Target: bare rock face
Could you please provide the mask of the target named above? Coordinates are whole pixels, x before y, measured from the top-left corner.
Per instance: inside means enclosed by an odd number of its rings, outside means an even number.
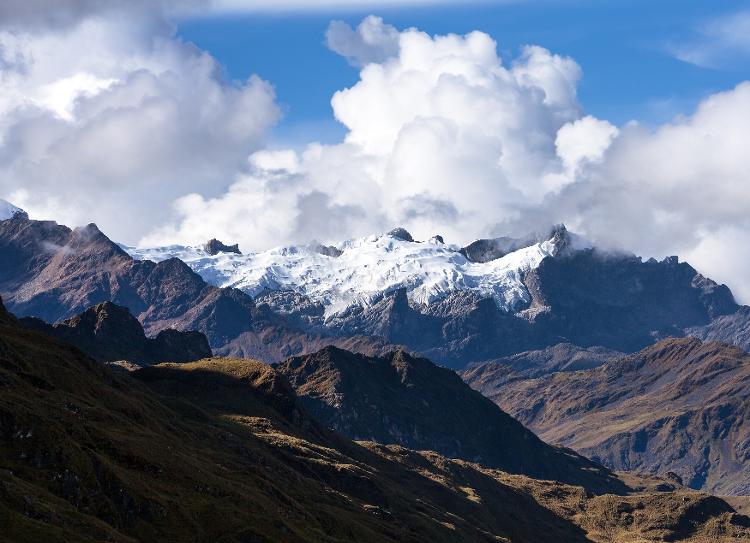
[[[747,495],[750,491],[750,379],[750,355],[735,347],[713,342],[705,343],[693,338],[667,339],[634,354],[620,357],[593,369],[512,380],[492,378],[492,374],[503,369],[496,364],[485,364],[464,372],[463,376],[471,386],[482,392],[548,442],[565,445],[616,470],[632,470],[652,474],[674,473],[689,487],[722,494]]]
[[[101,362],[126,361],[142,365],[146,365],[169,361],[174,362],[186,362],[211,357],[212,353],[205,335],[194,331],[182,332],[172,329],[163,330],[153,339],[146,337],[140,323],[130,313],[127,309],[109,302],[104,302],[89,309],[80,315],[53,325],[48,324],[36,318],[24,318],[19,321],[26,328],[46,333],[74,345]]]
[[[410,233],[406,229],[401,227],[397,227],[388,232],[388,235],[392,237],[400,240],[409,242],[413,242],[414,240]]]
[[[222,253],[227,253],[242,254],[240,250],[238,244],[230,245],[226,245],[217,239],[213,238],[207,242],[204,246],[204,250],[210,255],[216,255]]]
[[[674,257],[659,262],[652,260],[645,262],[636,256],[607,254],[592,250],[576,252],[559,258],[548,258],[526,276],[525,283],[533,298],[532,307],[536,310],[531,318],[535,325],[543,327],[549,332],[580,346],[600,345],[620,351],[633,352],[665,337],[684,336],[691,326],[704,326],[716,318],[736,312],[738,308],[729,289],[702,276],[687,263],[681,263]]]
[[[166,329],[199,330],[205,334],[212,345],[222,345],[243,332],[252,329],[254,320],[263,318],[250,297],[236,289],[220,289],[207,284],[185,264],[176,258],[157,263],[134,260],[93,225],[73,230],[49,221],[33,221],[16,214],[12,219],[0,222],[0,291],[9,310],[19,316],[33,316],[48,322],[57,322],[75,317],[89,308],[103,302],[112,302],[128,309],[140,322],[148,336],[154,336]]]
[[[328,347],[314,354],[292,358],[273,367],[290,381],[307,411],[328,427],[356,440],[369,440],[421,450],[433,450],[449,457],[464,459],[513,473],[519,473],[542,478],[551,478],[600,490],[612,484],[611,476],[595,464],[570,452],[548,446],[491,402],[470,388],[452,371],[435,365],[427,359],[415,357],[402,351],[392,352],[382,357],[368,357],[332,347]]]

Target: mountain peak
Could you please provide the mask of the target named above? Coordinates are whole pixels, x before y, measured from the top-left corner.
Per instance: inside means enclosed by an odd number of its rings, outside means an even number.
[[[387,233],[387,235],[400,240],[410,242],[414,242],[414,240],[410,233],[406,229],[402,227],[396,227]]]
[[[239,248],[238,244],[231,245],[227,245],[223,243],[215,238],[213,238],[206,243],[203,248],[209,255],[214,256],[220,253],[227,253],[242,254]]]
[[[0,221],[8,220],[18,215],[28,218],[28,214],[20,208],[3,199],[0,199]]]

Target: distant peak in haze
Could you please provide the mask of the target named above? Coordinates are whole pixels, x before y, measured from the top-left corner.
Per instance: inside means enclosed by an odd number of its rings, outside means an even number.
[[[25,211],[15,206],[9,202],[3,199],[0,199],[0,221],[7,220],[13,217],[18,214],[27,215]]]

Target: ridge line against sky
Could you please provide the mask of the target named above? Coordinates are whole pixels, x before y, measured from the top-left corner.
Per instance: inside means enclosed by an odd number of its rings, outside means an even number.
[[[746,297],[745,271],[750,259],[750,195],[747,174],[750,169],[750,84],[742,63],[750,46],[733,34],[744,28],[745,10],[706,12],[702,4],[687,2],[675,21],[646,21],[661,39],[647,47],[626,41],[618,53],[613,39],[591,54],[589,39],[605,21],[616,41],[630,34],[603,8],[577,1],[575,9],[557,2],[477,3],[467,7],[385,10],[389,19],[352,13],[170,19],[168,12],[197,2],[114,2],[33,0],[38,12],[19,0],[10,0],[0,10],[0,179],[0,196],[28,210],[33,217],[53,218],[72,225],[96,221],[112,238],[131,244],[197,243],[216,236],[251,251],[288,243],[356,237],[402,225],[425,239],[438,232],[457,244],[481,237],[541,229],[560,221],[604,247],[626,248],[648,257],[679,254]],[[664,74],[649,71],[648,63],[665,60],[698,92],[672,115],[643,124],[609,117],[607,108],[587,106],[593,96],[616,107],[620,99],[663,85]],[[325,138],[307,124],[287,124],[310,104],[342,128]],[[587,90],[595,78],[632,83],[614,95]],[[674,59],[689,50],[710,51],[712,68],[702,59]],[[626,51],[638,57],[635,65],[607,62],[609,56]],[[275,136],[282,127],[300,132],[294,146]],[[316,54],[333,60],[337,67],[321,71]],[[666,40],[662,27],[681,29],[678,40]],[[313,99],[318,80],[324,82],[325,100]],[[497,25],[498,36],[475,30]],[[574,21],[557,21],[565,8]],[[288,92],[296,80],[300,96]]]

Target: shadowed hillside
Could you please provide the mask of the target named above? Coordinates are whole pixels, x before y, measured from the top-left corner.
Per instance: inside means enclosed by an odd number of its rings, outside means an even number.
[[[4,540],[24,542],[147,541],[288,542],[317,541],[482,541],[549,542],[694,540],[737,541],[750,536],[746,518],[737,515],[723,500],[685,491],[625,496],[592,496],[579,487],[509,475],[431,453],[417,453],[400,447],[352,443],[321,428],[303,412],[285,379],[267,366],[242,360],[215,359],[183,365],[168,364],[139,370],[134,377],[114,374],[70,346],[18,327],[13,318],[0,310],[0,526]]]

